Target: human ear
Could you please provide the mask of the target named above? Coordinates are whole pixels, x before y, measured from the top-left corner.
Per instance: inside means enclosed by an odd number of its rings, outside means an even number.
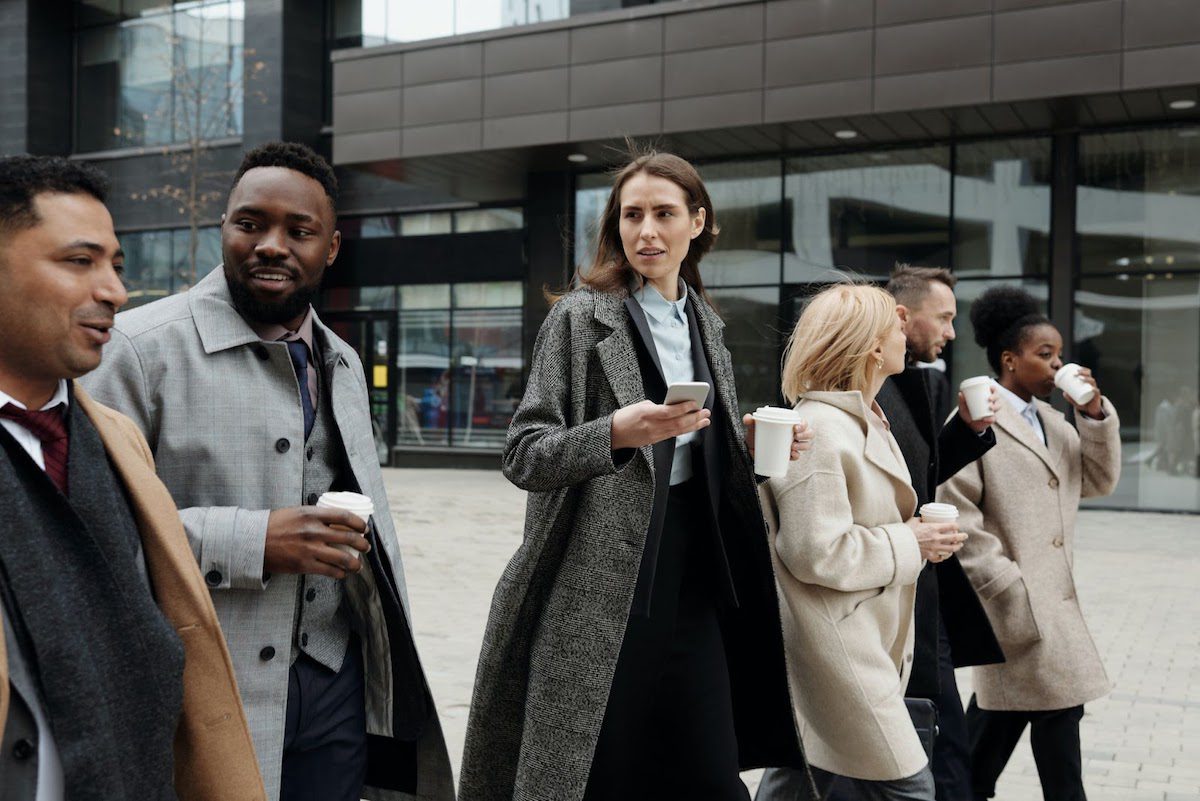
[[[702,233],[706,220],[706,209],[701,206],[692,220],[692,225],[691,238],[694,239]]]

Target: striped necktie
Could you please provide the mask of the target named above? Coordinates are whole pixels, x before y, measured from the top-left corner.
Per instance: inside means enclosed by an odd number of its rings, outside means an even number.
[[[67,495],[68,435],[64,414],[66,404],[60,404],[48,410],[26,410],[9,403],[0,408],[0,417],[14,421],[28,430],[41,442],[45,472],[63,494]]]

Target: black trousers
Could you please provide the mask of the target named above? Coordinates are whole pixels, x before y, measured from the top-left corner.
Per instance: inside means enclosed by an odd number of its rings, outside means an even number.
[[[972,797],[969,738],[966,720],[955,676],[950,644],[944,622],[939,615],[938,665],[939,679],[939,694],[933,700],[938,710],[938,735],[935,739],[931,763],[935,784],[937,801],[969,801]]]
[[[1087,801],[1083,785],[1079,725],[1084,710],[1082,706],[1050,711],[996,711],[979,709],[974,695],[969,704],[966,715],[971,745],[971,764],[975,799],[988,799],[994,796],[996,783],[1027,725],[1031,726],[1031,745],[1045,801]]]
[[[340,671],[336,673],[301,653],[290,669],[282,768],[280,801],[359,801],[366,776],[367,759],[364,672],[360,642],[357,636],[352,636]]]
[[[584,796],[585,801],[637,801],[641,799],[703,799],[707,801],[749,801],[748,791],[738,775],[738,752],[725,651],[711,582],[711,542],[705,520],[699,514],[708,501],[688,483],[671,488],[660,546],[658,566],[651,594],[650,617],[634,616],[628,622]]]

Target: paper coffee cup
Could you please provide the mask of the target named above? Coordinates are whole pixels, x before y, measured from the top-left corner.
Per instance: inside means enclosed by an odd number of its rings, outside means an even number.
[[[919,514],[923,522],[932,523],[951,523],[956,522],[959,516],[958,510],[955,506],[950,504],[930,502],[923,505],[920,509]]]
[[[368,496],[357,493],[345,491],[333,491],[322,494],[315,505],[319,508],[334,509],[348,511],[362,519],[364,523],[369,523],[371,517],[374,513],[374,507],[372,499]],[[361,556],[360,552],[347,545],[336,545],[336,547],[353,556]],[[331,527],[346,530],[350,530],[333,524]]]
[[[1073,363],[1067,363],[1056,372],[1054,380],[1055,385],[1073,400],[1077,405],[1084,405],[1090,402],[1095,394],[1095,388],[1078,376],[1080,365]]]
[[[968,411],[973,421],[992,416],[993,413],[990,406],[990,396],[992,379],[986,376],[977,376],[963,380],[960,384],[960,391],[964,394]]]
[[[793,409],[765,406],[756,410],[753,415],[755,426],[754,438],[755,446],[755,474],[771,477],[780,477],[786,475],[790,459],[791,447],[794,436],[794,426],[802,420],[799,414]]]

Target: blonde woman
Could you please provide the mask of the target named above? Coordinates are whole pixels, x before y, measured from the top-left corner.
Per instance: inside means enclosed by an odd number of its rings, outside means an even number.
[[[934,801],[934,784],[928,761],[905,706],[904,695],[912,660],[915,583],[925,560],[941,561],[958,550],[964,539],[953,524],[924,524],[914,517],[916,498],[905,462],[875,397],[886,378],[904,370],[906,343],[892,296],[874,286],[843,284],[826,289],[809,301],[789,341],[782,377],[783,392],[817,432],[810,452],[792,464],[786,477],[771,479],[761,490],[778,587],[794,713],[821,798],[825,798],[835,780],[859,799]],[[799,779],[794,771],[771,769],[764,776],[758,799],[791,798]]]

